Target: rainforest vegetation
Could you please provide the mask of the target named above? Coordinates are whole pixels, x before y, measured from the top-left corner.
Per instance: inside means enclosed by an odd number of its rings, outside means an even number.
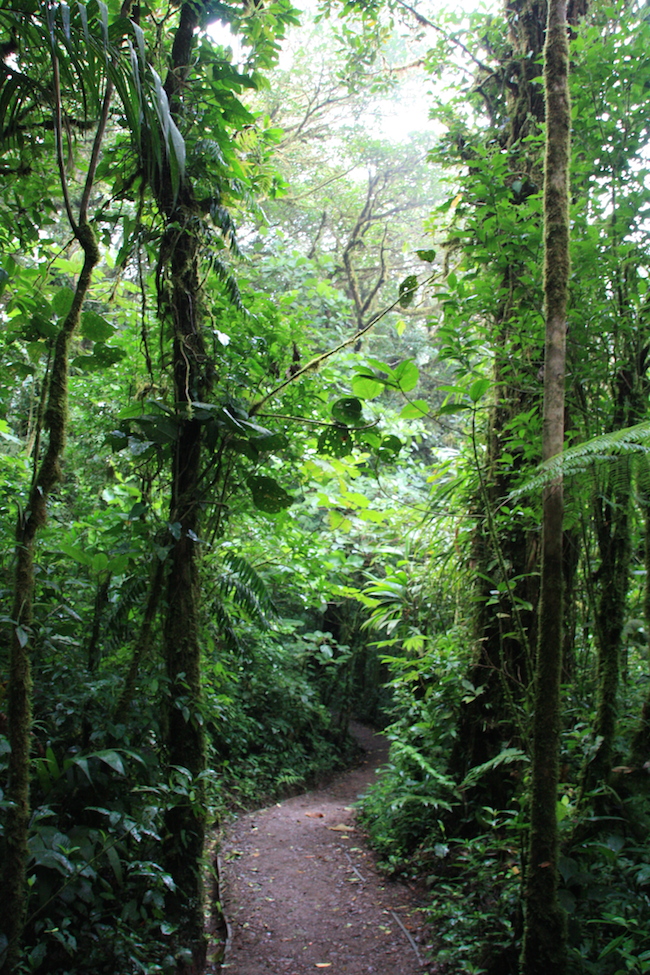
[[[383,728],[391,741],[390,764],[362,804],[361,819],[387,873],[420,879],[434,936],[436,971],[498,975],[639,975],[650,970],[650,671],[650,426],[647,421],[650,343],[650,16],[644,3],[528,0],[444,9],[404,0],[328,0],[299,10],[287,0],[145,2],[0,0],[0,591],[0,760],[1,970],[14,975],[202,973],[209,892],[213,836],[223,816],[299,789],[352,760],[349,717]]]

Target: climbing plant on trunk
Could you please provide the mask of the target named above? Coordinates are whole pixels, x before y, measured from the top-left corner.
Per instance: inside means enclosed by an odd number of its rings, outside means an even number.
[[[30,748],[32,709],[31,652],[35,581],[35,550],[38,533],[46,521],[48,499],[61,477],[61,461],[65,448],[68,423],[68,380],[70,343],[78,327],[100,253],[89,217],[89,205],[108,121],[114,88],[112,77],[96,78],[89,72],[83,75],[83,83],[95,88],[95,96],[101,105],[78,211],[74,212],[70,197],[64,153],[64,113],[61,77],[61,61],[68,58],[72,43],[70,23],[57,26],[57,8],[49,8],[46,23],[33,20],[24,26],[24,38],[36,53],[41,45],[50,57],[56,159],[61,183],[62,195],[70,229],[83,254],[83,265],[70,301],[55,338],[50,369],[44,421],[48,436],[42,452],[34,455],[32,480],[26,507],[20,511],[16,528],[15,570],[8,691],[8,736],[11,747],[7,796],[9,804],[6,838],[7,855],[3,867],[3,888],[8,906],[3,925],[8,944],[6,971],[11,972],[18,970],[22,934],[26,913],[26,870],[30,808]],[[3,108],[10,118],[17,102],[24,106],[28,96],[19,84],[13,88],[5,81],[10,99],[3,101]],[[10,125],[2,124],[4,140],[11,141],[14,135]],[[103,85],[103,98],[97,98],[99,85]]]
[[[540,620],[535,674],[529,852],[526,882],[526,913],[523,954],[523,975],[562,975],[566,961],[565,917],[557,899],[557,789],[559,773],[560,717],[560,686],[562,657],[563,485],[561,474],[544,488]],[[544,249],[545,339],[543,430],[543,456],[545,461],[563,451],[566,348],[566,315],[570,265],[569,242],[569,178],[571,113],[568,76],[569,64],[568,31],[565,0],[553,0],[549,1],[544,63],[546,111],[546,145],[544,179]]]
[[[163,156],[161,166],[152,155],[152,147],[143,141],[149,184],[163,222],[156,278],[159,316],[164,339],[171,342],[170,366],[172,374],[174,439],[171,446],[169,524],[166,589],[167,597],[163,629],[164,655],[168,682],[165,730],[169,782],[182,783],[165,816],[164,859],[175,885],[168,899],[168,914],[178,928],[177,942],[179,971],[201,972],[205,959],[202,862],[205,831],[205,784],[206,758],[201,695],[201,604],[199,579],[201,512],[209,501],[209,479],[204,478],[203,443],[216,369],[205,339],[203,279],[213,259],[215,233],[231,244],[235,231],[224,202],[233,191],[233,169],[229,170],[223,156],[242,174],[230,129],[253,122],[253,118],[232,95],[244,85],[254,86],[255,82],[235,71],[226,59],[204,49],[198,57],[199,32],[210,14],[210,4],[185,3],[180,8],[161,100],[168,107],[170,134],[180,146],[183,130],[192,131],[200,98],[193,93],[204,85],[210,73],[201,70],[211,59],[213,76],[218,82],[212,90],[211,119],[206,123],[204,153],[209,152],[208,138],[215,138],[213,152],[222,169],[212,174],[211,197],[197,200],[191,171],[183,166],[184,152]],[[290,6],[279,3],[272,29],[262,34],[261,57],[275,57],[274,39],[293,15]],[[231,299],[237,304],[237,288],[223,263],[219,269]],[[254,35],[263,14],[256,12]]]

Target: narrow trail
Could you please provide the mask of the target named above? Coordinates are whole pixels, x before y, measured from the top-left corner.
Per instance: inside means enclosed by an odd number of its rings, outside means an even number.
[[[353,804],[374,780],[377,768],[387,760],[388,744],[384,738],[357,724],[351,729],[367,752],[361,766],[339,776],[325,787],[240,817],[227,831],[221,850],[221,896],[230,934],[222,969],[225,975],[347,975],[428,975],[424,948],[426,941],[416,895],[408,886],[387,880],[375,870],[373,857],[356,828]]]

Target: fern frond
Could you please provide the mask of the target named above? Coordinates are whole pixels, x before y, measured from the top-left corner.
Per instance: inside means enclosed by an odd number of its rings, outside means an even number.
[[[111,651],[130,642],[134,635],[134,628],[133,617],[137,615],[137,611],[143,605],[148,589],[148,580],[146,575],[135,575],[125,578],[120,587],[118,599],[114,602],[110,602],[103,619],[102,629],[103,633],[103,642],[105,649]]]
[[[473,767],[462,781],[459,787],[461,790],[473,787],[479,780],[482,776],[504,764],[511,764],[515,762],[528,762],[529,760],[525,753],[519,749],[515,748],[506,748],[493,758],[478,766]]]
[[[429,796],[423,796],[412,793],[400,796],[390,804],[390,809],[394,811],[402,808],[408,804],[415,804],[436,810],[452,811],[453,807],[449,802]]]
[[[211,256],[211,267],[217,277],[223,284],[226,296],[235,309],[241,312],[246,312],[238,285],[227,264],[222,261],[213,253]]]
[[[212,607],[212,620],[226,650],[240,650],[240,645],[239,640],[234,626],[234,622],[222,603],[216,602]]]
[[[638,424],[598,436],[568,449],[540,465],[537,473],[509,495],[509,499],[514,500],[546,486],[561,475],[565,477],[583,474],[591,465],[611,463],[619,457],[633,455],[644,457],[650,456],[650,420]]]
[[[391,749],[392,753],[397,757],[404,757],[413,761],[423,772],[437,783],[441,787],[457,796],[457,788],[455,783],[451,778],[441,773],[431,765],[427,759],[414,747],[406,743],[396,741],[392,744]]]
[[[223,569],[216,580],[216,589],[221,598],[215,601],[215,610],[224,614],[224,624],[228,618],[230,628],[232,629],[232,622],[224,604],[226,600],[266,629],[270,624],[270,620],[277,615],[277,611],[265,582],[247,560],[233,553],[229,553],[225,556]]]

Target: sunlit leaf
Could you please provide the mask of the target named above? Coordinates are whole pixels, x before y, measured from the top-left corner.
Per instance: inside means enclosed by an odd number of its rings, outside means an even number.
[[[423,400],[415,400],[404,406],[400,412],[400,417],[406,419],[412,419],[421,418],[429,413],[429,404]]]
[[[343,457],[351,452],[353,444],[351,433],[347,427],[327,427],[321,433],[318,439],[318,449],[320,453],[329,455],[333,457]]]
[[[470,398],[474,403],[478,402],[490,387],[492,381],[487,377],[483,377],[476,380],[475,381],[470,388],[469,393]]]
[[[394,377],[398,384],[402,392],[409,392],[413,390],[419,381],[419,371],[413,360],[405,360],[398,365],[394,370]]]
[[[385,387],[385,384],[379,381],[371,374],[365,374],[361,373],[354,376],[351,383],[351,387],[356,396],[360,397],[367,400],[373,399],[381,393]]]

